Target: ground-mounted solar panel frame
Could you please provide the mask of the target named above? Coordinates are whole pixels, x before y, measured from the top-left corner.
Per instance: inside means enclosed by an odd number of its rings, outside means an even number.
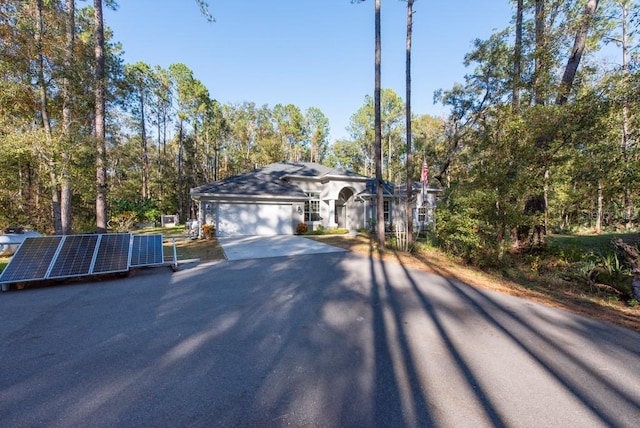
[[[131,268],[165,265],[162,234],[144,235],[135,235],[128,233],[111,233],[109,234],[93,234],[63,235],[39,237],[29,237],[25,239],[0,275],[0,282],[3,292],[8,288],[7,284],[49,280],[59,280],[69,278],[129,272]]]

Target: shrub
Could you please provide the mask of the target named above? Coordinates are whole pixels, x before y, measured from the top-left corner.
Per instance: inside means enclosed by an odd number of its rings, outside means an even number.
[[[202,232],[205,238],[207,239],[211,239],[215,234],[215,225],[211,224],[204,224],[202,227]]]
[[[299,235],[301,235],[307,233],[308,229],[308,227],[306,223],[299,223],[297,226],[296,230],[296,234]]]
[[[127,232],[133,230],[134,225],[136,222],[136,213],[131,211],[122,211],[112,216],[109,221],[109,228],[116,232]]]
[[[122,213],[134,213],[134,221],[141,223],[150,223],[157,222],[160,217],[160,211],[156,205],[155,202],[150,199],[142,198],[134,200],[131,200],[119,198],[113,198],[110,202],[112,217],[116,217]]]
[[[475,216],[474,208],[458,206],[453,209],[448,210],[442,209],[437,212],[437,221],[438,227],[436,233],[439,246],[449,253],[461,257],[470,262],[477,258],[482,248],[482,243],[478,233],[479,227],[479,222]]]
[[[316,230],[315,230],[304,232],[301,234],[310,235],[322,235],[343,234],[348,234],[350,230],[346,229],[339,228],[333,229],[325,229],[324,227],[320,227]]]

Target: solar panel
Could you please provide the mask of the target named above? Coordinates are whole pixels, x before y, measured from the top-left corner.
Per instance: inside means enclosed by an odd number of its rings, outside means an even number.
[[[105,234],[99,235],[99,239],[98,246],[90,273],[94,274],[103,273],[111,273],[128,271],[129,267],[128,263],[129,259],[130,243],[131,234],[127,233],[116,233],[112,234]]]
[[[158,265],[164,263],[164,258],[162,242],[162,235],[133,235],[133,239],[130,264],[133,267]]]
[[[25,239],[12,258],[0,276],[0,282],[4,283],[33,281],[45,279],[52,263],[57,254],[62,240],[62,236],[51,236],[49,237],[30,237]]]
[[[162,235],[132,235],[128,233],[76,235],[39,237],[29,237],[24,240],[0,276],[3,292],[7,289],[6,284],[51,279],[57,279],[128,271],[130,267],[151,266],[164,264],[163,239]]]
[[[97,243],[100,235],[70,235],[64,237],[63,241],[47,278],[58,278],[80,276],[89,274],[91,270],[91,264],[94,258]]]

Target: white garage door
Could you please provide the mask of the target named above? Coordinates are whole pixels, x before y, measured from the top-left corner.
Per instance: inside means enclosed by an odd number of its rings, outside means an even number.
[[[260,204],[240,204],[231,203],[227,204],[218,204],[216,211],[216,235],[221,236],[254,235],[274,235],[285,234],[289,235],[293,234],[292,217],[292,205]]]

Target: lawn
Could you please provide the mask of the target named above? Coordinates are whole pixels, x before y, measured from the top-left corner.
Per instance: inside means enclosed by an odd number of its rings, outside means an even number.
[[[135,234],[162,234],[164,238],[164,251],[165,261],[173,261],[173,245],[175,239],[176,253],[179,261],[183,260],[200,259],[201,261],[224,260],[225,258],[222,248],[215,239],[191,239],[188,235],[187,231],[184,226],[180,225],[179,226],[169,227],[146,228],[141,230],[134,231]]]
[[[567,251],[575,251],[585,253],[592,253],[596,255],[603,255],[613,250],[612,241],[617,238],[621,238],[626,242],[633,245],[640,243],[640,234],[607,233],[598,235],[552,235],[548,236],[548,244],[550,250]]]
[[[200,259],[201,261],[224,260],[225,258],[222,248],[218,243],[216,239],[192,239],[183,236],[175,238],[176,252],[178,261],[194,259]],[[165,235],[164,250],[165,261],[173,261],[173,239],[168,239]]]
[[[170,227],[161,227],[147,228],[133,231],[132,233],[144,235],[155,234],[162,234],[164,239],[163,246],[165,261],[170,262],[173,260],[173,246],[175,240],[176,252],[179,261],[198,259],[202,261],[225,260],[224,254],[221,247],[215,239],[192,239],[189,235],[184,225]]]

